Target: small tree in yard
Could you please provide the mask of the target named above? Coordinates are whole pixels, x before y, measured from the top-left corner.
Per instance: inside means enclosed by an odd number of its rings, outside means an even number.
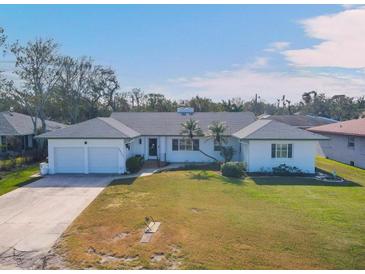
[[[227,129],[227,127],[224,122],[213,121],[211,125],[208,126],[209,132],[208,138],[211,138],[214,142],[218,144],[220,152],[220,153],[224,159],[225,162],[229,162],[232,159],[234,151],[232,147],[230,146],[222,146],[227,143],[227,140],[225,135],[224,135]]]
[[[225,162],[230,162],[232,160],[234,152],[234,150],[232,146],[222,146],[220,147],[221,153],[221,154],[223,157]]]
[[[190,119],[181,124],[182,129],[180,133],[186,136],[191,140],[195,137],[205,136],[199,125],[199,123],[198,121],[191,118]],[[204,155],[216,161],[218,161],[217,159],[210,155],[209,155],[201,150],[199,147],[199,152],[200,152]]]

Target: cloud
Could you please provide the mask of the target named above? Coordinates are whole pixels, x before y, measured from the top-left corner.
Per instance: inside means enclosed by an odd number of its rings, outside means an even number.
[[[341,6],[345,9],[353,9],[358,8],[364,5],[360,4],[344,4]]]
[[[276,41],[278,42],[274,42],[269,45],[270,46],[263,51],[272,52],[276,52],[281,51],[288,48],[290,45],[290,43],[285,41]]]
[[[303,71],[294,73],[274,72],[262,72],[246,68],[220,72],[206,76],[188,78],[183,82],[163,89],[169,91],[169,95],[176,98],[177,93],[186,98],[197,95],[209,97],[218,100],[233,97],[241,97],[246,100],[250,99],[257,93],[264,99],[273,103],[276,99],[284,94],[289,98],[293,100],[300,100],[302,93],[311,90],[316,90],[319,92],[324,92],[328,95],[343,94],[350,96],[356,96],[365,95],[365,77],[360,76],[356,78],[352,76],[344,75],[318,74]]]
[[[258,57],[248,64],[232,64],[229,69],[187,77],[182,77],[169,80],[166,85],[160,85],[157,89],[171,98],[186,99],[196,95],[203,96],[218,100],[234,97],[240,97],[248,101],[257,93],[263,99],[269,102],[275,102],[277,98],[285,94],[290,100],[299,101],[304,92],[315,90],[320,93],[324,93],[328,96],[339,94],[344,94],[355,97],[365,95],[365,7],[350,6],[338,13],[311,18],[301,22],[307,35],[315,40],[314,46],[300,49],[293,49],[289,41],[277,41],[270,44],[264,49],[265,55],[279,53],[286,58],[288,64],[275,63],[277,56]],[[270,66],[269,61],[274,62]],[[274,67],[274,63],[279,65]]]
[[[267,66],[269,62],[269,58],[265,57],[257,57],[254,61],[254,62],[249,65],[252,68],[257,68],[255,69],[262,68],[263,68]]]
[[[365,8],[361,7],[356,9],[350,9],[334,14],[321,16],[302,21],[302,24],[306,33],[309,37],[322,40],[313,47],[293,50],[287,50],[283,52],[287,60],[292,64],[296,66],[313,67],[327,67],[350,68],[365,68]]]

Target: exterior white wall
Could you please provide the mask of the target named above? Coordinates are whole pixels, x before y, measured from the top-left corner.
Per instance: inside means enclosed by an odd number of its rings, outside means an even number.
[[[168,162],[211,162],[214,160],[202,154],[200,151],[172,151],[172,140],[180,137],[167,137],[167,142],[166,157]],[[219,151],[214,151],[214,144],[213,140],[209,140],[206,138],[195,138],[200,140],[200,150],[214,157],[219,160],[223,161],[223,157],[221,156]],[[232,138],[228,138],[228,142],[227,142],[226,146],[232,146],[235,152],[232,161],[240,161],[240,147],[238,139]]]
[[[315,158],[318,141],[274,141],[276,140],[265,141],[253,140],[241,142],[238,139],[231,137],[226,145],[232,146],[235,152],[232,160],[245,162],[249,172],[271,172],[273,167],[283,164],[296,167],[307,173],[315,173]],[[119,152],[118,159],[119,173],[123,173],[126,171],[125,166],[126,159],[137,154],[142,155],[149,160],[148,151],[148,138],[157,138],[158,142],[158,155],[160,160],[174,163],[183,162],[211,162],[213,160],[198,151],[172,151],[172,139],[180,137],[152,136],[142,136],[129,141],[131,149],[127,150],[124,139],[48,139],[48,154],[49,170],[50,174],[55,174],[55,168],[54,153],[56,148],[65,148],[80,147],[84,149],[84,154],[85,160],[83,173],[89,173],[88,152],[90,147],[100,148],[101,147],[118,148]],[[286,143],[293,144],[293,158],[271,158],[271,144],[275,144]],[[205,138],[200,138],[200,149],[206,153],[222,161],[223,159],[219,151],[214,151],[214,142]],[[365,157],[365,143],[362,150]],[[100,159],[100,161],[107,160],[109,159]],[[355,146],[358,147],[356,142]]]
[[[48,139],[48,152],[49,174],[55,174],[55,157],[54,153],[56,148],[63,148],[82,147],[84,150],[84,168],[83,173],[87,174],[89,173],[88,166],[89,168],[88,161],[88,148],[93,147],[101,147],[118,148],[119,152],[118,159],[119,172],[117,172],[121,174],[126,171],[125,166],[125,161],[127,157],[127,154],[124,141],[123,139]],[[84,143],[87,142],[87,144]]]
[[[281,164],[285,164],[289,166],[294,166],[298,168],[303,172],[308,173],[315,173],[315,163],[316,149],[317,141],[295,141],[289,140],[285,141],[281,140],[272,140],[266,141],[260,140],[250,140],[248,147],[248,172],[271,172],[273,167],[277,167]],[[292,158],[271,158],[271,143],[280,144],[293,144]]]
[[[239,161],[242,161],[246,166],[247,167],[248,167],[249,153],[249,142],[247,141],[241,141],[240,144],[241,150],[240,157]]]
[[[365,137],[359,137],[355,136],[355,147],[348,147],[348,136],[344,135],[337,135],[333,134],[321,133],[321,134],[330,138],[330,140],[321,141],[319,142],[320,150],[320,154],[331,159],[348,164],[353,161],[355,166],[365,168]]]
[[[128,157],[139,154],[144,156],[147,161],[149,159],[148,150],[148,138],[157,138],[158,154],[158,158],[162,161],[173,162],[210,162],[214,160],[204,155],[198,151],[172,151],[172,139],[179,139],[183,137],[159,136],[143,136],[135,139],[131,146],[131,148],[128,152]],[[220,160],[224,160],[221,156],[219,151],[214,151],[214,142],[205,138],[197,138],[200,139],[200,149],[206,153]],[[234,154],[233,161],[240,161],[240,145],[238,139],[230,137],[228,140],[227,146],[232,146],[234,150]],[[139,143],[139,139],[142,139],[141,144]]]

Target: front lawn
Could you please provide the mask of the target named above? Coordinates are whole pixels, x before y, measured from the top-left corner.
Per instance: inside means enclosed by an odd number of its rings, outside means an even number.
[[[33,181],[37,179],[29,177],[36,173],[39,169],[38,165],[33,165],[28,167],[20,169],[14,171],[4,172],[0,174],[0,195],[2,195],[13,190],[17,188]]]
[[[364,180],[346,186],[316,185],[317,181],[310,178],[266,177],[247,178],[243,180],[232,180],[222,177],[218,173],[202,171],[174,171],[138,178],[131,184],[112,184],[81,214],[67,231],[55,249],[71,268],[148,269],[174,268],[187,269],[365,269],[365,195]],[[150,215],[162,223],[160,231],[154,235],[150,243],[140,244],[140,240],[144,226],[144,217]]]

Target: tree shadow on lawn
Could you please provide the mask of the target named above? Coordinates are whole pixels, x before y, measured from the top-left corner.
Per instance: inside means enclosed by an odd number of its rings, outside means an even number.
[[[317,180],[312,177],[278,176],[253,176],[249,178],[251,178],[253,182],[257,185],[277,185],[300,186],[321,186],[344,187],[362,187],[362,185],[351,181],[335,182],[329,182]]]
[[[225,177],[218,173],[211,174],[206,171],[207,170],[201,170],[203,171],[195,172],[189,172],[189,175],[190,179],[195,180],[202,180],[207,181],[211,179],[217,179],[223,181],[224,183],[228,183],[238,185],[243,185],[244,181],[244,179],[234,178]]]
[[[122,178],[114,179],[109,185],[109,186],[118,185],[131,185],[135,182],[138,177],[133,177],[135,178]]]

